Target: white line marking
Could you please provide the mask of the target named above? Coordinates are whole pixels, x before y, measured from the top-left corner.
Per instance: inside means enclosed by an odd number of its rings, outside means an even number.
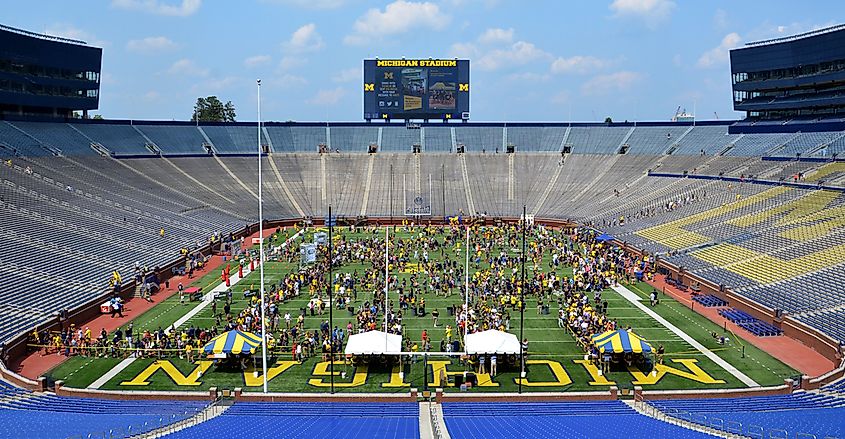
[[[119,373],[129,366],[135,359],[134,355],[125,359],[99,378],[89,385],[86,389],[99,389],[103,385],[113,378]]]

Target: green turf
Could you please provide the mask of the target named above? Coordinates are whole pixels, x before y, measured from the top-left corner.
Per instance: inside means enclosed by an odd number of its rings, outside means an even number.
[[[663,344],[667,352],[665,364],[686,373],[686,367],[671,360],[693,360],[708,376],[725,383],[701,383],[667,373],[655,384],[643,385],[651,389],[705,389],[745,387],[741,382],[613,291],[609,289],[602,294],[610,304],[608,315],[631,327],[655,346]],[[597,390],[606,389],[607,385],[590,385],[591,377],[583,366],[574,362],[583,359],[583,351],[568,331],[557,327],[557,304],[553,304],[549,315],[537,315],[535,299],[529,297],[526,301],[524,336],[530,340],[530,360],[549,360],[559,362],[572,382],[566,385],[524,386],[525,391]],[[762,351],[747,343],[744,358],[738,337],[730,337],[736,342],[728,347],[718,345],[709,335],[711,331],[721,331],[720,327],[666,296],[655,311],[762,385],[778,384],[796,372]],[[147,386],[125,386],[122,382],[131,380],[152,363],[153,359],[139,359],[105,385],[103,389],[176,390],[246,387],[247,383],[242,372],[219,371],[213,366],[198,380],[199,386],[179,386],[162,370],[150,376]],[[456,291],[448,299],[424,292],[428,311],[438,309],[441,315],[439,328],[434,328],[432,316],[417,317],[405,312],[403,336],[419,342],[423,328],[427,330],[433,340],[433,349],[438,350],[445,324],[455,324],[446,312],[447,305],[463,303],[462,292]],[[69,386],[86,387],[120,360],[73,358],[49,373],[56,379],[65,379]],[[328,384],[329,377],[311,376],[320,358],[311,358],[288,369],[269,382],[271,391],[326,392],[327,388],[310,385],[308,380],[321,378]],[[346,372],[346,377],[336,376],[338,392],[406,392],[408,387],[383,387],[392,378],[389,370],[371,365],[365,384],[355,387],[341,387],[352,380],[356,368],[339,362],[334,370]],[[196,302],[180,306],[178,296],[174,296],[134,319],[135,330],[166,328],[195,306]],[[516,391],[517,368],[503,366],[500,359],[499,373],[493,381],[499,385],[478,388],[487,391]],[[247,305],[241,292],[258,283],[258,272],[253,272],[232,288],[234,300],[232,306],[233,314]],[[411,387],[425,388],[423,360],[403,366],[405,382]],[[297,269],[297,265],[284,262],[268,262],[265,266],[266,284],[276,283],[283,275]],[[530,366],[527,377],[531,383],[556,381],[549,367],[539,364]],[[295,317],[310,299],[306,291],[296,299],[278,306],[282,315],[288,310]],[[206,327],[214,323],[209,305],[185,324]],[[628,371],[613,371],[606,377],[621,387],[632,387],[633,377]],[[219,269],[193,282],[206,290],[219,281]],[[171,362],[182,375],[188,376],[196,366],[178,358],[171,358]],[[334,310],[334,324],[343,327],[355,318],[345,310]],[[328,318],[328,312],[323,316],[305,317],[305,330],[316,330],[321,320]],[[519,336],[519,314],[511,311],[511,332]],[[277,360],[290,360],[290,351],[272,353],[269,366]],[[352,233],[345,231],[342,236],[351,240],[373,236],[370,232]],[[651,287],[644,283],[629,287],[643,298]],[[444,257],[464,264],[463,249],[459,252],[451,251]],[[410,232],[391,232],[391,240],[414,238]],[[466,368],[455,358],[447,368],[451,371],[461,371]],[[339,272],[362,271],[362,265],[351,265],[338,268]],[[371,298],[371,294],[359,291],[356,306]],[[277,245],[294,231],[288,229],[272,245]],[[562,267],[555,272],[561,276],[571,274],[571,269]],[[542,269],[548,270],[550,255],[545,254]],[[434,382],[432,368],[428,368],[429,381]],[[431,361],[449,361],[449,359],[432,357]],[[406,273],[399,273],[400,279],[411,277]],[[309,242],[313,231],[303,237]],[[509,247],[502,250],[513,253],[514,249]],[[479,268],[487,268],[483,261]],[[440,256],[432,251],[431,257]]]

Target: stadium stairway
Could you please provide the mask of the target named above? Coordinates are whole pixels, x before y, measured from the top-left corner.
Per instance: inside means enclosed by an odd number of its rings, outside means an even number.
[[[743,397],[744,398],[651,400],[645,403],[669,417],[748,437],[841,437],[843,425],[840,421],[845,409],[845,399],[830,395],[813,392],[799,392],[786,395]]]
[[[642,415],[650,417],[666,423],[676,425],[684,428],[701,432],[712,436],[733,439],[745,438],[745,436],[735,434],[717,429],[670,416],[653,406],[643,401],[625,400],[623,402]]]
[[[160,428],[135,437],[135,439],[151,439],[164,437],[177,432],[194,426],[207,421],[221,415],[233,405],[233,400],[221,399],[213,403],[192,417],[180,421]]]

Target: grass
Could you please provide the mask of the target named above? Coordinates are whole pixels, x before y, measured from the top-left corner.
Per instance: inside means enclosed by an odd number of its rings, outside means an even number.
[[[557,377],[550,366],[543,364],[530,364],[527,378],[530,383],[559,383],[542,386],[522,386],[525,391],[605,390],[608,384],[590,385],[594,379],[583,365],[576,362],[583,359],[584,352],[568,331],[557,327],[557,304],[552,305],[549,315],[537,315],[535,298],[527,298],[523,336],[529,339],[531,361],[557,361],[566,373]],[[723,383],[702,383],[669,373],[654,384],[643,386],[652,389],[704,389],[745,387],[741,382],[656,321],[643,313],[614,291],[608,289],[602,294],[609,304],[608,316],[628,325],[655,346],[663,344],[667,352],[665,364],[683,372],[690,372],[685,365],[671,360],[692,360],[707,376]],[[710,336],[711,331],[722,332],[720,327],[667,296],[653,310],[762,385],[782,384],[784,378],[798,373],[749,343],[743,356],[738,337],[731,337],[736,343],[727,347],[719,345]],[[104,389],[175,390],[246,387],[254,391],[261,387],[248,387],[252,372],[217,371],[214,366],[205,371],[197,386],[178,386],[166,372],[158,371],[149,378],[147,386],[125,386],[122,382],[131,380],[154,362],[150,359],[138,359],[103,386]],[[342,387],[352,382],[356,369],[341,362],[335,364],[337,392],[406,392],[409,387],[424,388],[425,369],[422,358],[403,367],[406,387],[384,387],[391,379],[391,371],[383,367],[370,366],[363,384],[355,387]],[[404,337],[419,342],[423,329],[427,330],[433,341],[433,350],[437,350],[446,324],[455,322],[446,312],[447,305],[463,303],[461,292],[445,298],[425,292],[426,310],[440,310],[440,326],[434,329],[432,316],[418,317],[405,313]],[[308,383],[317,378],[329,383],[329,376],[314,376],[320,358],[312,358],[287,369],[269,382],[270,391],[301,392],[326,392],[327,388]],[[86,387],[120,360],[77,358],[70,359],[50,372],[55,379],[64,379],[69,386]],[[134,319],[135,330],[166,328],[196,306],[197,302],[181,305],[177,294]],[[479,390],[503,392],[517,391],[517,366],[506,367],[500,359],[499,374],[492,380],[498,386],[478,387]],[[298,268],[296,264],[284,262],[267,262],[265,269],[266,284],[271,284]],[[259,282],[257,270],[233,287],[233,313],[247,306],[242,291]],[[282,316],[287,310],[295,317],[309,300],[306,292],[296,299],[279,306]],[[604,377],[623,388],[633,386],[634,377],[627,371],[614,371]],[[206,327],[214,322],[209,305],[185,324]],[[191,373],[197,366],[179,358],[169,359],[180,374],[194,378]],[[204,290],[219,282],[219,269],[194,281],[193,285],[203,286]],[[345,310],[334,310],[334,324],[343,327],[355,318]],[[447,361],[447,370],[458,372],[465,370],[457,359],[430,357],[432,363]],[[323,316],[305,317],[305,330],[317,330],[322,319],[328,319],[328,312]],[[652,287],[641,282],[628,288],[644,299]],[[519,314],[512,312],[510,332],[519,336]],[[443,258],[463,263],[463,250],[450,252]],[[289,350],[271,357],[268,366],[274,365],[276,360],[290,360]],[[360,239],[372,235],[344,231],[345,239]],[[413,239],[411,232],[391,233],[392,239]],[[339,272],[362,271],[362,265],[350,265],[339,268]],[[356,306],[371,298],[371,294],[359,292]],[[287,229],[282,235],[274,237],[273,246],[294,232]],[[571,275],[571,268],[558,268],[556,275]],[[429,382],[435,382],[432,367],[428,367]],[[543,268],[548,270],[549,255],[545,255]],[[398,273],[400,280],[411,276],[407,273]],[[311,232],[303,237],[310,242]],[[513,248],[501,249],[513,253]],[[479,269],[487,268],[483,261]]]

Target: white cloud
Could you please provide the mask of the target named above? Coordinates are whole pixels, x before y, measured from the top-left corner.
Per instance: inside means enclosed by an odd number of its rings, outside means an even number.
[[[504,44],[513,42],[514,32],[513,28],[506,29],[496,28],[490,28],[478,37],[478,42],[482,44],[497,44],[502,43]]]
[[[268,55],[255,55],[257,56],[252,56],[245,59],[243,63],[248,68],[253,68],[268,63],[273,59]]]
[[[324,45],[322,38],[317,32],[315,23],[309,23],[298,28],[287,41],[282,44],[283,48],[287,51],[293,53],[311,52],[321,49]]]
[[[583,74],[602,69],[610,65],[609,61],[604,60],[591,56],[583,56],[577,55],[568,58],[560,57],[554,60],[551,65],[551,69],[552,73],[560,74],[577,73]]]
[[[726,64],[729,60],[729,50],[736,47],[741,43],[742,39],[735,31],[726,35],[718,46],[707,51],[700,56],[697,62],[697,67],[710,68]]]
[[[263,0],[264,3],[278,4],[286,6],[308,9],[336,9],[346,4],[347,0]]]
[[[625,71],[596,76],[583,84],[580,91],[585,95],[602,95],[609,94],[613,92],[621,92],[629,89],[638,83],[643,79],[643,75],[637,72]]]
[[[442,30],[449,24],[451,17],[441,11],[439,5],[431,2],[414,2],[403,0],[396,0],[385,7],[384,11],[377,8],[370,9],[362,16],[356,20],[353,26],[353,32],[344,38],[344,43],[352,45],[363,45],[380,38],[421,29]]]
[[[544,51],[538,48],[532,43],[522,41],[518,41],[508,47],[501,49],[495,49],[488,52],[480,57],[475,64],[479,69],[488,71],[497,70],[503,67],[524,65],[542,59],[550,59],[551,55]]]
[[[481,70],[492,71],[507,67],[524,65],[537,60],[552,60],[552,55],[535,46],[532,42],[520,41],[513,42],[515,31],[511,29],[490,28],[478,36],[475,42],[455,43],[450,47],[450,55],[459,58],[470,58],[474,60],[474,66]]]
[[[179,1],[163,0],[112,0],[112,6],[121,9],[146,12],[159,15],[170,16],[188,16],[192,15],[198,11],[201,5],[202,0],[183,0]]]
[[[335,82],[341,83],[352,82],[361,82],[363,77],[361,68],[350,68],[342,70],[336,75],[331,79]]]
[[[53,36],[63,37],[65,38],[83,41],[90,45],[98,47],[106,47],[110,44],[106,41],[100,40],[93,34],[68,24],[60,23],[62,24],[55,24],[49,27],[45,30],[45,34]]]
[[[342,87],[338,87],[334,89],[320,89],[315,96],[307,101],[308,104],[315,105],[335,105],[341,100],[346,93],[345,89]]]
[[[209,75],[209,70],[198,66],[193,60],[184,58],[175,62],[168,68],[167,73],[171,75],[180,76],[205,77]]]
[[[167,37],[161,36],[155,37],[148,37],[141,39],[136,39],[128,41],[126,46],[127,50],[134,52],[146,52],[144,53],[160,52],[174,49],[179,46]]]
[[[676,7],[676,3],[671,0],[613,0],[609,7],[614,12],[616,17],[631,17],[643,20],[650,27],[654,27],[661,22],[669,18],[671,14]]]

